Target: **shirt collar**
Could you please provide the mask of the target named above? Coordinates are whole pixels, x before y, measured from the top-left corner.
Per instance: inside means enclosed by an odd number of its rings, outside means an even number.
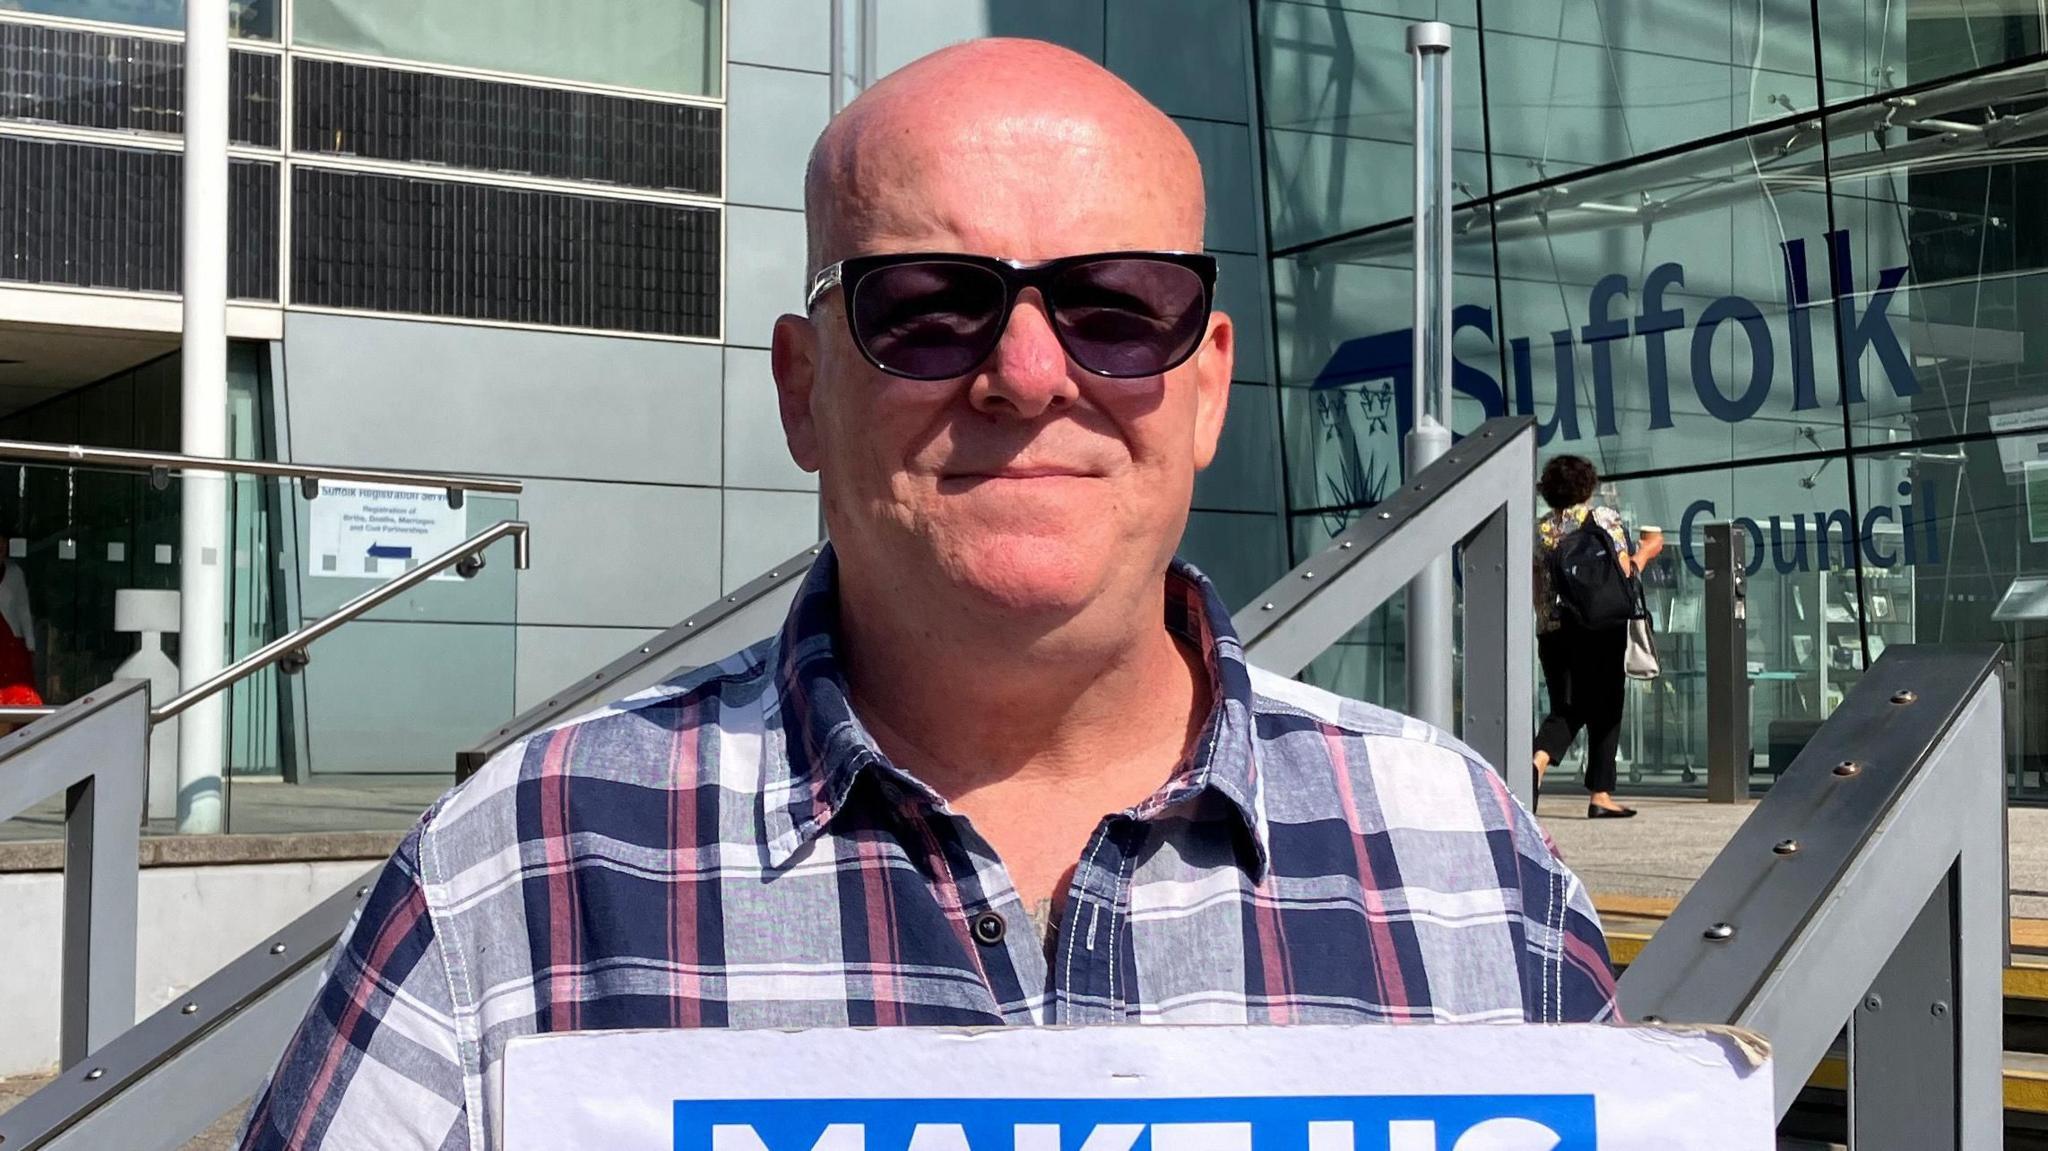
[[[819,555],[796,594],[774,650],[773,687],[764,760],[763,815],[769,866],[779,868],[822,832],[847,801],[863,772],[883,774],[937,803],[929,788],[888,761],[854,712],[836,650],[839,619],[835,554],[829,544]],[[1254,880],[1262,878],[1270,861],[1269,827],[1255,735],[1250,674],[1227,611],[1210,581],[1191,565],[1175,559],[1166,574],[1166,626],[1202,652],[1210,680],[1212,705],[1205,727],[1179,771],[1134,811],[1141,820],[1210,793],[1222,798],[1248,843]]]

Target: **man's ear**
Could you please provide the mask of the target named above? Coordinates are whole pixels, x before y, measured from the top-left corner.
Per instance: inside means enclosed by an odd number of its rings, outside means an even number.
[[[1195,428],[1194,461],[1197,470],[1208,467],[1215,456],[1224,422],[1234,368],[1235,347],[1233,323],[1226,313],[1214,311],[1202,343],[1189,364],[1196,392],[1197,404]]]
[[[771,367],[777,389],[779,410],[787,445],[793,460],[806,472],[818,472],[820,465],[820,451],[811,401],[816,379],[818,345],[816,330],[808,318],[786,313],[776,321],[771,342]]]

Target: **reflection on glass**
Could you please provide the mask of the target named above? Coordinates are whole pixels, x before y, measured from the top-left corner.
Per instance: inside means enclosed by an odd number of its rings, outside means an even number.
[[[586,6],[539,0],[295,0],[292,14],[294,43],[372,56],[691,95],[719,96],[722,70],[721,0],[607,0],[598,13]]]
[[[1369,507],[1402,476],[1401,436],[1407,428],[1412,350],[1409,228],[1404,225],[1362,241],[1276,262],[1283,431],[1292,511]],[[1499,355],[1493,343],[1493,258],[1485,217],[1468,211],[1454,214],[1453,276],[1454,429],[1465,431],[1485,417],[1474,395],[1499,374]]]
[[[1487,105],[1491,128],[1493,184],[1502,191],[1776,119],[1814,103],[1811,21],[1807,0],[1495,0],[1485,4]]]
[[[2040,54],[2048,40],[2048,22],[2035,4],[1987,3],[1963,0],[1815,0],[1820,22],[1826,95],[1831,104],[1911,85],[1921,85]]]
[[[1663,529],[1669,544],[1643,575],[1663,671],[1656,680],[1630,683],[1620,759],[1624,783],[1704,789],[1706,761],[1706,527],[1714,523],[1732,524],[1744,550],[1748,579],[1746,668],[1751,688],[1752,771],[1759,787],[1782,771],[1861,675],[1864,611],[1857,598],[1857,567],[1869,567],[1872,554],[1897,554],[1914,510],[1865,508],[1860,520],[1850,509],[1847,470],[1838,459],[1812,464],[1705,470],[1689,474],[1610,482],[1601,497],[1623,511],[1633,535],[1650,526]],[[1912,567],[1906,564],[1901,578],[1910,584]],[[1907,613],[1892,613],[1886,621],[1894,624]]]
[[[0,10],[181,31],[184,26],[184,6],[181,0],[0,0]],[[278,33],[277,0],[229,0],[230,33],[238,37],[276,40]]]
[[[1412,63],[1404,48],[1406,26],[1418,19],[1437,19],[1452,24],[1453,144],[1454,197],[1460,201],[1488,191],[1477,32],[1468,6],[1422,5],[1385,0],[1330,5],[1266,0],[1258,5],[1268,201],[1274,246],[1283,247],[1408,217],[1412,208]]]

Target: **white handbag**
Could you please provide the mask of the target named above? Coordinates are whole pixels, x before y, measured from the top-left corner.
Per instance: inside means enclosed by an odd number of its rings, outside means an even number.
[[[1640,680],[1652,680],[1658,677],[1661,671],[1654,638],[1652,621],[1647,615],[1628,620],[1624,666],[1626,675],[1630,678]]]

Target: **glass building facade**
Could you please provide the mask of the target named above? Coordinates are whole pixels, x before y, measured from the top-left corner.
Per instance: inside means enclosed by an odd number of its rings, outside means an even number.
[[[2015,800],[2048,799],[2048,312],[2048,150],[2048,13],[2028,0],[1350,0],[1312,4],[1259,0],[1257,81],[1291,560],[1308,555],[1398,480],[1409,368],[1410,21],[1439,18],[1455,27],[1455,431],[1507,413],[1536,417],[1542,455],[1587,455],[1633,526],[1662,526],[1671,544],[1647,576],[1666,666],[1662,679],[1632,685],[1622,750],[1624,785],[1704,788],[1703,539],[1707,523],[1733,522],[1749,547],[1748,652],[1756,778],[1766,782],[1891,643],[2001,642],[2010,657],[2007,780]],[[1346,693],[1399,702],[1402,673],[1397,604],[1316,664],[1311,676]]]

